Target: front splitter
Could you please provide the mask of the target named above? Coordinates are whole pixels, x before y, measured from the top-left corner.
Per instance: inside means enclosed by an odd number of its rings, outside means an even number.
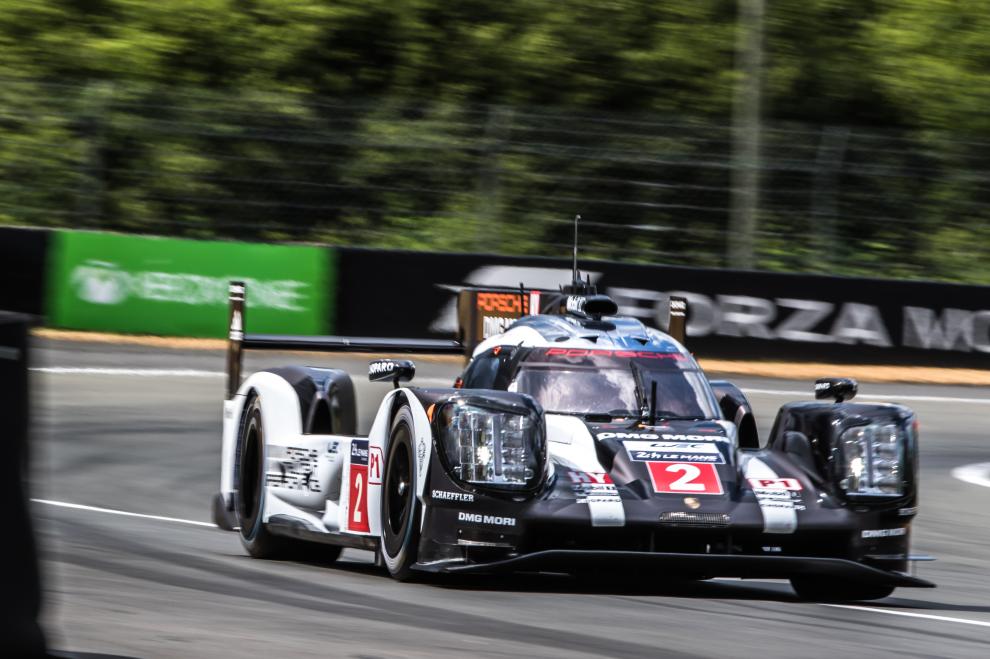
[[[933,588],[936,584],[900,572],[884,570],[846,559],[815,557],[725,555],[593,550],[546,550],[486,563],[468,563],[445,561],[417,564],[412,568],[424,572],[445,573],[567,572],[591,569],[613,569],[624,571],[639,569],[667,571],[672,574],[697,574],[707,578],[724,577],[763,579],[785,579],[804,576],[831,577],[871,584],[905,587]]]

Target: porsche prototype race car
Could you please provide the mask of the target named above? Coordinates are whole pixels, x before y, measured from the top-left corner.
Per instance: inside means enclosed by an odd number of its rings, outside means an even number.
[[[245,287],[232,282],[228,364],[228,393],[223,412],[221,489],[213,501],[214,518],[219,527],[238,531],[246,551],[258,558],[307,550],[332,559],[346,546],[372,550],[393,577],[402,580],[421,573],[630,570],[681,578],[739,577],[789,579],[800,597],[830,600],[881,599],[899,586],[933,587],[908,572],[911,523],[917,512],[919,432],[914,412],[900,405],[846,402],[857,393],[854,380],[825,378],[815,383],[815,400],[783,405],[763,446],[744,392],[729,382],[709,380],[683,344],[686,304],[672,297],[667,333],[618,315],[614,302],[578,281],[559,292],[467,288],[458,293],[460,331],[457,341],[256,335],[244,333]],[[240,380],[242,351],[248,349],[466,354],[466,368],[449,389],[400,386],[414,377],[413,362],[382,358],[369,363],[369,379],[395,383],[381,402],[368,436],[357,436],[354,386],[344,370],[299,366],[269,369]]]

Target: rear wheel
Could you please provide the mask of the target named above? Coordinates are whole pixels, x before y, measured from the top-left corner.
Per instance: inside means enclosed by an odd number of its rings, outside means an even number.
[[[887,597],[893,593],[895,586],[856,583],[819,577],[801,577],[790,579],[791,584],[797,595],[802,599],[814,601],[829,602],[856,601],[881,599]]]
[[[420,504],[415,493],[416,472],[415,455],[413,448],[413,418],[409,407],[402,406],[393,420],[388,450],[381,501],[381,523],[382,527],[380,549],[382,559],[393,578],[403,582],[414,577],[411,567],[416,561],[419,541]]]
[[[247,401],[238,439],[238,469],[240,483],[235,498],[240,540],[246,551],[254,558],[295,558],[308,560],[332,562],[338,558],[342,547],[302,541],[278,536],[271,533],[263,522],[266,498],[265,475],[265,463],[266,447],[262,421],[262,409],[260,399],[253,394]]]

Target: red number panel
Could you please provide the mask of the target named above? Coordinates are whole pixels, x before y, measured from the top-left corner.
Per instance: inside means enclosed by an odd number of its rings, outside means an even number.
[[[715,465],[709,464],[666,462],[647,462],[647,466],[649,470],[655,491],[661,493],[722,495],[723,489]]]
[[[354,532],[370,532],[367,508],[368,471],[368,465],[359,465],[351,463],[350,468],[349,505],[348,518],[348,530]]]

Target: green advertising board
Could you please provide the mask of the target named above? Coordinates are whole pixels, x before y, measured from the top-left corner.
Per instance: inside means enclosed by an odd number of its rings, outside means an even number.
[[[54,327],[100,331],[200,337],[222,337],[226,335],[228,282],[236,279],[247,283],[247,324],[250,332],[318,335],[332,332],[331,312],[335,290],[335,251],[326,248],[215,241],[202,241],[94,232],[60,231],[55,237],[49,259],[48,323]]]

